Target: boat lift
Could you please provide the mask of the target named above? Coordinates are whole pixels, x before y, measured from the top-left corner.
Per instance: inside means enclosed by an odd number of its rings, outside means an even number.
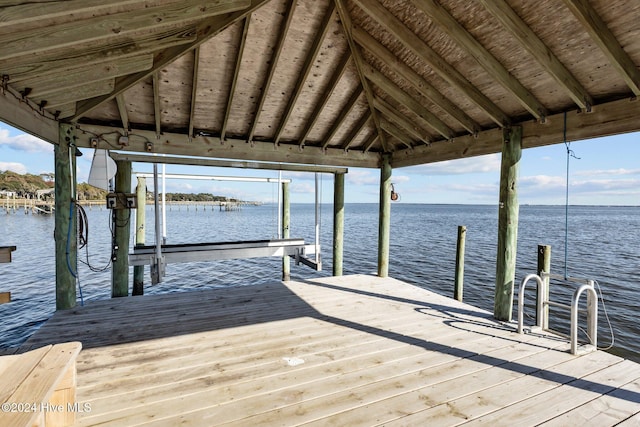
[[[137,177],[154,178],[154,199],[155,241],[154,245],[136,246],[129,255],[129,266],[151,265],[152,284],[160,283],[165,274],[165,267],[167,263],[195,262],[277,256],[282,257],[288,256],[296,260],[296,264],[303,264],[320,271],[322,267],[319,238],[319,205],[318,176],[316,172],[316,183],[315,202],[316,206],[315,243],[307,245],[303,239],[281,239],[281,208],[280,187],[278,191],[278,239],[260,240],[169,245],[164,242],[162,230],[160,223],[160,214],[158,194],[158,176],[157,163],[153,164],[153,174],[147,173],[137,173]],[[254,182],[275,182],[281,184],[290,180],[280,178],[231,177],[175,174],[167,174],[164,178]],[[310,254],[314,254],[314,259],[308,258]],[[162,213],[165,209],[163,197]]]

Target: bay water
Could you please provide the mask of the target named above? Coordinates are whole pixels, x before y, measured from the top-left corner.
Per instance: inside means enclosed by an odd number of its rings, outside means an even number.
[[[599,346],[608,346],[612,338],[606,312],[615,336],[612,352],[640,362],[640,327],[636,319],[640,302],[640,207],[590,206],[570,206],[565,216],[565,206],[521,206],[518,236],[516,286],[526,274],[536,272],[538,244],[552,246],[552,273],[597,280],[602,293],[599,309]],[[464,302],[492,312],[494,296],[498,211],[497,206],[479,205],[439,205],[398,203],[392,205],[390,251],[390,276],[447,296],[453,295],[457,231],[459,225],[467,225],[464,284]],[[16,245],[12,264],[0,264],[0,291],[12,292],[12,302],[0,306],[0,349],[20,345],[55,312],[55,287],[54,220],[52,216],[24,214],[22,210],[9,214],[0,209],[0,246]],[[269,239],[277,237],[277,206],[267,204],[258,206],[246,206],[236,211],[220,211],[217,207],[176,205],[167,207],[167,244]],[[151,286],[147,266],[145,273],[145,294],[154,294],[233,286],[256,286],[281,279],[281,261],[277,258],[252,259],[176,264],[168,264],[164,283]],[[96,207],[86,210],[89,226],[88,251],[80,250],[79,278],[84,303],[110,297],[111,270],[92,271],[84,262],[99,270],[108,267],[111,241],[110,211]],[[345,209],[344,274],[376,274],[377,262],[378,204],[346,204]],[[292,262],[292,278],[305,279],[330,275],[332,266],[332,205],[322,205],[320,211],[322,256],[325,271],[317,272]],[[314,241],[315,206],[307,204],[293,204],[291,208],[291,237]],[[574,289],[562,281],[551,281],[551,300],[568,303]],[[568,313],[552,308],[552,327],[568,332]],[[153,206],[147,206],[146,243],[153,243]]]

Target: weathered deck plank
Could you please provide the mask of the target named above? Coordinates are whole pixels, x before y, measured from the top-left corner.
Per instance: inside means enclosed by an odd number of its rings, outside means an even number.
[[[248,287],[99,301],[78,309],[57,313],[24,347],[73,339],[83,341],[84,349],[78,359],[78,402],[91,405],[91,412],[79,414],[77,425],[147,425],[159,426],[192,425],[437,425],[480,424],[508,420],[510,425],[535,425],[545,422],[553,426],[579,421],[585,425],[612,425],[639,415],[640,365],[600,351],[577,357],[567,353],[568,343],[549,335],[517,335],[512,326],[494,321],[489,313],[399,281],[368,276],[340,277]]]

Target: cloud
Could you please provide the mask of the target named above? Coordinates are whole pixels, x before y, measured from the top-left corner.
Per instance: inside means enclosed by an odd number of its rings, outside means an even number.
[[[18,151],[33,152],[53,152],[53,145],[29,134],[21,134],[14,136],[10,136],[9,130],[0,128],[0,146],[6,146]]]
[[[640,175],[640,169],[630,169],[618,168],[620,169],[598,170],[592,170],[578,171],[573,174],[579,176],[609,176],[632,175]]]
[[[306,182],[302,183],[298,182],[292,182],[291,187],[290,185],[290,190],[292,193],[313,194],[315,193],[315,184],[313,184]]]
[[[500,171],[500,154],[492,154],[477,157],[445,161],[419,166],[411,168],[413,172],[423,175],[457,175],[473,173],[486,173]]]
[[[410,180],[411,179],[407,176],[401,175],[396,176],[394,174],[392,177],[392,181],[394,184],[401,183],[409,182]]]
[[[20,174],[24,174],[27,173],[27,168],[24,164],[15,162],[0,162],[0,171],[12,171]]]
[[[346,175],[347,182],[357,185],[377,185],[379,182],[379,176],[376,174],[375,176],[371,171],[365,170],[351,170]]]

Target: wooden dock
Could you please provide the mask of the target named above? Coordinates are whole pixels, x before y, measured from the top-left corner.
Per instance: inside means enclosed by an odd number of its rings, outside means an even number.
[[[78,415],[77,426],[211,426],[215,425],[256,426],[330,425],[341,426],[450,426],[455,425],[640,426],[640,365],[601,351],[578,356],[568,354],[568,343],[552,336],[515,334],[513,326],[494,321],[490,313],[397,280],[358,275],[281,283],[99,301],[72,310],[57,312],[25,345],[25,349],[49,343],[80,340],[84,346],[78,360],[78,402],[91,410]]]

